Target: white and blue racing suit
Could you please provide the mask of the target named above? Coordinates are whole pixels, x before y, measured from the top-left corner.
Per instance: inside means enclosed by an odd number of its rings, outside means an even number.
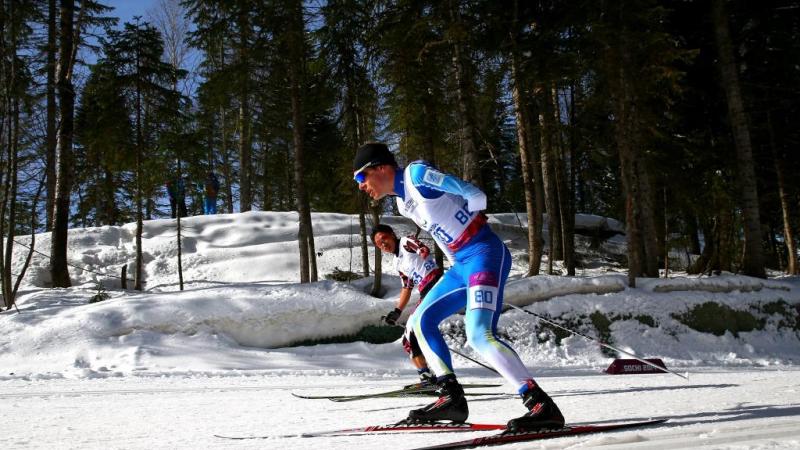
[[[468,344],[496,369],[511,384],[524,392],[531,376],[514,350],[507,344],[498,339],[496,333],[497,322],[502,311],[503,289],[511,267],[511,256],[506,246],[486,223],[486,217],[481,211],[486,208],[486,196],[477,187],[451,175],[442,173],[426,162],[416,161],[397,171],[394,190],[399,211],[429,233],[446,254],[452,266],[428,293],[409,320],[429,366],[440,377],[453,373],[449,350],[438,328],[438,323],[466,306],[465,324]]]

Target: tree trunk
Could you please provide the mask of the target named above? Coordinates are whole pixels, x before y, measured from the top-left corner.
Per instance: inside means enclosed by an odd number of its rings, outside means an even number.
[[[570,181],[568,185],[576,190],[572,196],[573,207],[572,210],[574,214],[585,210],[585,197],[582,177],[582,173],[578,168],[580,164],[581,156],[582,152],[579,145],[580,137],[580,127],[578,123],[578,116],[576,110],[576,98],[579,94],[579,83],[574,81],[569,90],[570,94],[570,104],[569,108],[570,122],[570,141],[568,158],[569,162]],[[574,218],[573,220],[573,229],[574,227]]]
[[[534,233],[538,238],[538,242],[536,242],[534,247],[535,253],[534,258],[539,264],[534,268],[536,276],[539,274],[542,256],[544,253],[544,240],[542,236],[544,226],[545,194],[542,158],[541,138],[537,139],[534,135],[536,130],[533,124],[533,119],[537,114],[532,110],[527,122],[529,133],[527,144],[528,148],[531,149],[533,185],[535,205],[534,224]],[[538,132],[542,132],[541,127]],[[531,103],[526,106],[530,107]]]
[[[546,88],[540,88],[539,91],[542,95],[542,110],[539,114],[541,150],[541,165],[544,194],[548,223],[548,242],[549,246],[548,265],[548,274],[554,274],[553,263],[562,257],[561,246],[561,234],[560,215],[557,189],[556,184],[554,162],[552,118],[553,116],[552,105]]]
[[[370,272],[368,239],[369,233],[366,224],[366,210],[367,200],[360,191],[356,194],[358,195],[359,211],[359,227],[361,238],[362,273],[364,277],[368,277]]]
[[[143,266],[142,237],[143,229],[143,191],[142,180],[144,176],[142,168],[143,151],[144,139],[143,141],[142,104],[142,89],[140,85],[141,75],[140,77],[141,68],[139,51],[140,47],[137,41],[135,62],[136,66],[136,99],[135,103],[136,113],[135,123],[136,131],[135,169],[136,173],[135,189],[136,217],[136,225],[135,244],[136,248],[134,284],[134,289],[141,292],[143,288],[142,272]],[[181,216],[180,209],[180,205],[183,201],[183,195],[179,192],[177,197],[178,205],[178,212],[177,216]]]
[[[16,198],[16,155],[18,151],[19,137],[19,90],[17,86],[17,74],[19,70],[17,66],[18,51],[17,44],[17,36],[19,32],[16,15],[15,2],[9,2],[6,13],[9,24],[8,34],[0,34],[3,44],[8,38],[8,47],[3,45],[3,50],[7,50],[7,54],[0,63],[8,65],[8,76],[2,80],[3,84],[0,88],[4,93],[4,107],[8,122],[5,146],[6,153],[4,162],[5,168],[2,201],[0,205],[0,233],[7,233],[6,244],[0,238],[0,284],[4,303],[6,308],[10,308],[14,302],[11,290],[11,260],[15,227],[14,216]]]
[[[179,290],[184,291],[184,283],[182,269],[182,236],[181,215],[178,213],[176,221],[176,230],[177,264],[179,284]],[[182,173],[182,164],[180,154],[177,159],[177,175],[179,180],[183,180]]]
[[[54,287],[71,287],[67,259],[67,249],[71,187],[72,183],[73,158],[72,154],[74,110],[74,99],[75,95],[71,78],[71,74],[73,47],[78,44],[73,39],[74,0],[60,0],[59,60],[56,73],[56,82],[60,115],[60,125],[57,137],[57,151],[58,155],[56,187],[56,192],[51,243],[51,279]]]
[[[298,0],[292,3],[289,34],[289,51],[290,55],[289,70],[290,92],[292,109],[293,135],[293,140],[295,152],[295,179],[296,195],[300,224],[299,242],[300,258],[301,282],[317,281],[315,248],[308,196],[306,192],[304,177],[304,129],[305,119],[303,111],[302,96],[303,76],[305,61],[304,25],[302,8],[302,2]]]
[[[638,181],[640,184],[640,198],[638,199],[642,233],[642,244],[644,249],[643,268],[645,270],[644,275],[650,277],[659,277],[659,255],[657,239],[656,222],[654,203],[655,195],[649,173],[649,170],[640,151],[636,149],[636,172]]]
[[[234,213],[234,203],[232,185],[233,187],[233,178],[230,157],[227,142],[227,125],[225,105],[221,104],[219,108],[221,137],[221,147],[220,152],[222,160],[222,173],[224,181],[225,197],[224,202],[227,213]],[[220,69],[225,68],[225,44],[223,39],[221,39],[220,46]]]
[[[42,178],[31,203],[30,244],[25,261],[20,269],[15,283],[11,291],[9,308],[15,305],[19,288],[30,265],[35,250],[36,240],[38,203],[43,189],[44,189],[46,179]]]
[[[0,90],[4,90],[8,89],[8,84],[7,68],[6,64],[7,60],[6,53],[6,49],[4,43],[6,24],[6,7],[5,2],[0,1]],[[8,111],[7,97],[2,97],[0,104],[0,143],[4,142],[5,138],[5,123]]]
[[[227,144],[227,139],[226,116],[224,106],[220,106],[221,147],[222,165],[222,173],[224,181],[225,197],[225,206],[228,213],[234,213],[234,203],[232,187],[233,181],[229,151]]]
[[[377,249],[374,252],[374,279],[370,295],[374,297],[381,297],[382,271],[382,252]],[[377,201],[372,205],[371,210],[374,226],[380,225],[380,216],[383,203],[383,199]]]
[[[640,276],[658,277],[659,273],[658,249],[653,205],[653,197],[648,168],[641,151],[642,126],[639,122],[638,100],[633,82],[633,75],[628,71],[634,66],[629,43],[629,31],[623,26],[609,44],[606,59],[611,86],[612,102],[614,118],[614,131],[619,153],[623,191],[625,196],[627,241],[628,245],[629,285],[635,287],[636,278]],[[618,7],[618,13],[621,17],[625,12],[624,7]],[[619,22],[624,24],[624,18],[620,17]]]
[[[712,0],[712,17],[719,59],[721,78],[727,101],[729,118],[733,134],[738,174],[738,185],[740,189],[740,205],[743,216],[744,247],[743,268],[744,274],[762,278],[766,277],[764,262],[759,204],[748,120],[745,112],[740,88],[736,63],[730,33],[728,19],[723,0]]]
[[[18,159],[20,139],[20,107],[19,94],[15,80],[12,85],[12,94],[11,126],[9,130],[10,141],[8,146],[6,163],[8,168],[3,198],[3,213],[0,223],[4,223],[7,219],[5,254],[4,258],[2,288],[4,300],[9,308],[15,301],[12,285],[12,260],[14,245],[16,222],[16,209],[18,185]],[[15,26],[12,26],[12,65],[12,79],[16,80],[17,69],[16,65],[16,55],[17,51]],[[5,213],[6,207],[8,212],[6,217]]]
[[[346,134],[349,138],[349,144],[350,148],[356,148],[363,142],[363,138],[366,134],[363,129],[360,114],[357,83],[353,74],[355,67],[354,59],[350,53],[343,56],[347,72],[346,83],[346,106],[347,119],[345,126],[347,130]],[[369,255],[369,232],[366,225],[366,212],[369,200],[367,195],[356,188],[353,190],[358,208],[360,245],[361,253],[361,263],[362,273],[364,277],[368,277],[370,272]],[[356,51],[351,47],[347,47],[346,51],[351,53]]]
[[[541,226],[537,229],[536,225],[542,222],[542,212],[536,208],[534,187],[529,146],[530,138],[530,122],[526,103],[523,97],[522,80],[520,70],[520,60],[516,37],[512,35],[512,46],[511,59],[512,81],[513,85],[512,96],[515,108],[515,115],[521,167],[521,172],[525,197],[528,239],[528,262],[529,266],[526,276],[538,275],[542,254],[542,245]],[[512,33],[516,32],[518,21],[518,1],[514,1],[515,14],[514,25]]]
[[[239,30],[239,74],[240,78],[239,83],[239,116],[238,120],[239,136],[240,182],[240,211],[244,212],[252,210],[252,145],[250,131],[249,78],[249,57],[248,53],[250,34],[250,24],[247,15],[249,8],[244,1],[239,0],[238,4],[239,10],[238,22]]]
[[[57,17],[56,0],[48,0],[47,51],[46,111],[45,164],[46,188],[46,231],[52,231],[55,199],[56,195],[56,148],[57,140],[56,135],[57,131],[56,124],[57,119],[56,88],[55,75],[56,71],[57,37],[56,27]]]
[[[555,124],[554,130],[556,138],[553,155],[555,178],[559,204],[558,209],[560,213],[559,220],[561,226],[560,230],[562,254],[564,261],[564,265],[567,270],[567,275],[575,276],[574,239],[574,199],[568,182],[569,176],[566,169],[564,160],[565,156],[564,147],[561,130],[560,104],[558,100],[558,93],[555,86],[551,89]]]
[[[787,265],[786,270],[788,274],[793,275],[800,274],[800,267],[798,267],[797,250],[794,234],[791,223],[790,196],[787,190],[785,178],[783,155],[780,155],[776,146],[770,111],[767,114],[767,123],[770,141],[770,146],[777,180],[778,190],[782,213],[784,239],[787,250]]]
[[[452,65],[455,78],[459,120],[460,126],[460,141],[463,154],[463,179],[482,189],[483,185],[480,167],[480,159],[474,121],[474,112],[471,103],[472,93],[471,78],[467,71],[462,43],[456,38],[451,42],[452,52]],[[451,25],[457,28],[463,27],[457,3],[460,0],[449,0],[449,10]]]
[[[669,259],[669,254],[670,250],[669,245],[669,222],[667,204],[668,206],[668,196],[667,189],[665,186],[663,189],[663,229],[660,235],[663,236],[663,254],[665,278],[669,278],[669,272],[670,268]]]
[[[421,131],[423,144],[423,158],[430,163],[436,166],[438,161],[436,156],[433,131],[433,127],[424,127]],[[423,116],[426,121],[435,121],[436,111],[430,95],[424,95],[422,102],[422,108]],[[439,268],[444,268],[444,253],[437,245],[433,245],[434,259]]]
[[[716,265],[715,269],[719,271],[726,271],[731,272],[733,268],[733,256],[735,252],[734,245],[734,215],[730,207],[724,207],[720,209],[718,219],[717,240],[717,244],[716,248],[717,252]]]

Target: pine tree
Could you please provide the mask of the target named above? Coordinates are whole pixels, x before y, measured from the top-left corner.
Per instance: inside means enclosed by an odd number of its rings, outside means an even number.
[[[71,283],[67,263],[67,241],[69,221],[70,196],[72,188],[71,174],[73,169],[72,159],[72,140],[75,96],[72,80],[72,72],[75,64],[74,60],[78,43],[74,41],[74,18],[75,6],[73,0],[60,0],[59,53],[56,80],[60,122],[57,138],[57,153],[58,157],[56,186],[51,244],[51,278],[54,287],[70,287]]]
[[[740,188],[741,206],[744,217],[744,234],[745,246],[743,258],[743,270],[746,275],[766,278],[763,253],[761,225],[758,196],[750,131],[743,103],[729,26],[728,17],[724,7],[724,0],[712,0],[712,15],[719,58],[719,65],[721,80],[727,99],[729,119],[733,133],[738,171],[738,184]]]
[[[134,203],[136,210],[136,247],[137,251],[134,281],[134,289],[141,290],[143,286],[142,273],[143,262],[141,241],[144,215],[143,204],[155,190],[156,180],[152,175],[160,172],[147,169],[154,164],[159,164],[159,158],[154,157],[155,145],[153,133],[166,124],[164,118],[174,116],[174,106],[178,104],[178,93],[172,89],[173,81],[176,76],[173,67],[161,60],[163,52],[163,43],[158,29],[147,23],[138,21],[134,23],[125,23],[121,31],[112,31],[104,44],[105,58],[101,62],[113,67],[115,72],[115,84],[122,89],[133,116],[132,120],[135,138],[133,148],[135,157],[134,162],[134,180],[135,184]]]
[[[359,223],[362,274],[366,277],[370,273],[368,232],[366,224],[366,213],[368,200],[365,194],[359,191],[349,176],[353,152],[363,143],[374,140],[377,115],[377,94],[374,80],[370,76],[367,69],[369,53],[374,52],[375,44],[369,37],[372,27],[372,3],[349,0],[330,1],[322,10],[325,25],[318,31],[321,47],[321,56],[331,70],[331,78],[339,93],[338,100],[341,109],[340,124],[344,147],[339,151],[342,155],[337,173],[347,174],[341,182],[340,199],[344,197],[343,208],[359,212]]]

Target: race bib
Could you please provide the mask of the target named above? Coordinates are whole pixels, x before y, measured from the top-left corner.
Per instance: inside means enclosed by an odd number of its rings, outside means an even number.
[[[485,309],[493,311],[497,311],[498,291],[497,287],[485,286],[474,286],[469,288],[468,292],[469,294],[469,309]]]

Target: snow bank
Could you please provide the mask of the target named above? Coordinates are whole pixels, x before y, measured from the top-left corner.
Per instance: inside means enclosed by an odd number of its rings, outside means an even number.
[[[736,291],[744,292],[759,291],[763,289],[768,289],[791,292],[792,286],[787,283],[778,281],[761,279],[747,276],[725,273],[719,276],[709,277],[680,277],[665,279],[637,279],[637,286],[655,292],[695,291],[720,292],[726,293]]]
[[[625,225],[615,219],[589,214],[575,214],[575,226],[576,230],[581,230],[588,231],[592,230],[608,232],[615,234],[625,234]],[[489,215],[490,223],[513,227],[518,227],[523,229],[527,229],[527,215],[524,211],[516,213],[502,213]],[[543,214],[543,223],[547,223],[547,214]]]
[[[524,306],[536,302],[548,300],[555,297],[574,294],[605,294],[623,291],[627,284],[627,277],[620,275],[611,275],[581,278],[540,275],[534,277],[524,278],[508,282],[505,288],[504,297],[506,302],[519,306]]]
[[[0,365],[12,372],[45,368],[55,371],[71,368],[83,369],[114,366],[118,370],[133,370],[143,364],[143,358],[157,356],[168,347],[175,344],[174,337],[184,341],[181,345],[194,340],[185,350],[190,359],[197,340],[223,341],[215,349],[221,353],[240,347],[277,348],[301,341],[356,334],[365,324],[376,324],[381,314],[390,309],[391,302],[367,296],[354,286],[330,281],[303,285],[240,285],[229,287],[212,287],[181,292],[148,294],[114,293],[111,299],[88,305],[90,292],[79,288],[40,291],[25,298],[20,313],[8,312],[0,317]]]
[[[295,343],[352,335],[369,325],[378,325],[380,317],[391,309],[401,286],[397,277],[385,272],[386,299],[374,299],[363,293],[372,281],[369,277],[348,284],[329,281],[297,285],[297,213],[245,213],[186,218],[183,244],[186,291],[177,291],[174,220],[146,221],[144,239],[146,289],[144,293],[113,289],[117,279],[71,269],[74,289],[47,289],[47,260],[36,254],[18,303],[21,310],[0,313],[0,376],[77,377],[121,375],[129,373],[222,372],[242,370],[342,370],[343,366],[378,373],[409,369],[398,343],[381,345],[358,343],[285,348]],[[800,363],[800,332],[791,328],[794,319],[763,311],[763,304],[781,302],[789,305],[787,314],[800,303],[800,277],[763,280],[733,275],[637,280],[637,289],[628,288],[626,275],[607,274],[608,266],[583,271],[582,277],[543,276],[520,278],[527,269],[526,242],[518,233],[499,232],[514,256],[511,281],[506,286],[506,301],[545,315],[594,337],[600,333],[591,318],[601,314],[610,321],[607,339],[644,356],[662,357],[672,365],[767,365]],[[497,328],[502,337],[512,342],[526,364],[535,367],[603,368],[609,360],[595,344],[574,336],[559,340],[534,317],[515,310],[504,312]],[[104,227],[70,231],[69,261],[99,272],[112,271],[133,261],[133,224],[118,227]],[[357,217],[339,214],[314,214],[320,276],[338,269],[361,272]],[[762,326],[752,331],[719,335],[693,330],[677,318],[707,301],[756,315]],[[469,352],[465,345],[462,317],[454,316],[441,326],[451,346]],[[88,304],[96,283],[105,283],[112,298],[100,303]],[[399,234],[412,234],[416,228],[405,218],[389,217],[384,221],[396,227]],[[49,235],[37,236],[37,249],[49,247]],[[25,250],[18,247],[14,261],[20,262]],[[510,219],[513,215],[493,215],[493,219]],[[385,257],[384,272],[391,265]]]

